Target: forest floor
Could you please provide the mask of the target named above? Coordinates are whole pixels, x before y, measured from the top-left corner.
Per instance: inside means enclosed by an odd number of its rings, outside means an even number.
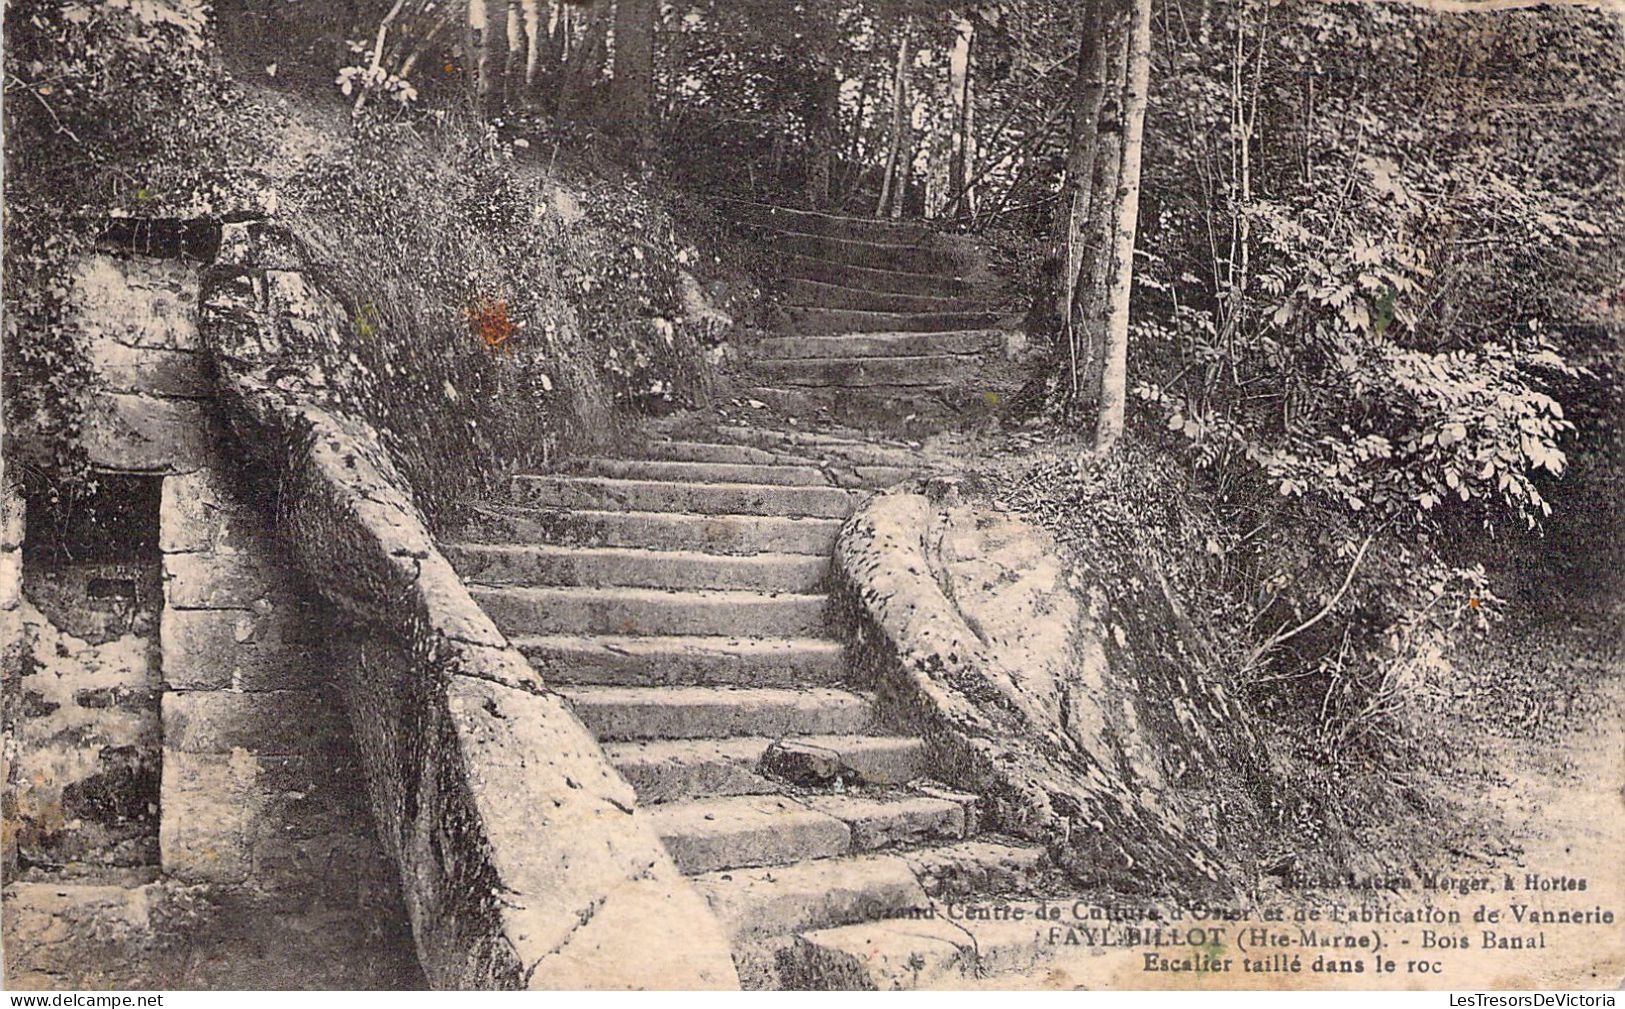
[[[1380,845],[1392,856],[1403,851],[1396,838],[1428,838],[1430,848],[1447,853],[1391,874],[1410,881],[1410,888],[1359,887],[1290,892],[1269,881],[1240,906],[1253,917],[1229,928],[1223,943],[1199,950],[1233,962],[1225,972],[1151,970],[1146,948],[1116,949],[1084,945],[1067,948],[1020,978],[988,978],[988,989],[1097,989],[1294,990],[1298,989],[1617,990],[1625,985],[1625,938],[1617,919],[1625,910],[1625,658],[1618,647],[1625,613],[1618,605],[1562,626],[1502,635],[1471,675],[1476,679],[1520,680],[1522,704],[1462,710],[1441,735],[1450,750],[1436,766],[1410,775],[1410,785],[1432,791],[1434,813],[1391,825]],[[1288,952],[1301,954],[1301,971],[1249,971],[1244,962],[1269,956],[1236,948],[1236,940],[1272,906],[1284,914],[1268,931],[1290,937]],[[1326,925],[1334,908],[1346,913],[1363,907],[1438,917],[1459,914],[1459,921],[1436,924]],[[1380,933],[1381,950],[1306,949],[1300,928],[1359,937]],[[1611,913],[1607,922],[1529,923],[1530,912]],[[1317,971],[1313,965],[1334,960],[1365,964],[1360,972]],[[1535,682],[1512,674],[1540,665],[1562,674]],[[1155,950],[1174,959],[1194,951],[1179,947]],[[1393,973],[1374,973],[1379,958],[1397,964]],[[1533,637],[1542,641],[1535,649],[1515,652]],[[1320,920],[1307,925],[1300,916],[1319,912]]]

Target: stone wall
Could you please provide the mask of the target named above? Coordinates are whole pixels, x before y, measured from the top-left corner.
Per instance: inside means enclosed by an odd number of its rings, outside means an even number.
[[[92,465],[118,471],[180,474],[208,466],[215,437],[211,409],[212,383],[206,356],[200,350],[196,325],[197,263],[179,260],[99,254],[87,257],[71,277],[71,325],[78,330],[102,384],[86,419],[82,440]]]
[[[262,985],[421,985],[415,966],[395,954],[406,929],[394,870],[372,832],[356,754],[333,682],[328,617],[275,538],[268,498],[221,437],[213,369],[198,341],[198,262],[135,256],[93,255],[72,274],[70,324],[88,349],[100,382],[82,437],[97,479],[160,482],[148,517],[152,551],[134,570],[98,572],[80,564],[23,566],[21,499],[8,487],[0,614],[7,623],[7,676],[52,687],[7,693],[7,970],[11,983],[59,984],[138,977],[160,988],[180,985],[154,968],[110,967],[96,958],[141,958],[194,972],[193,982],[209,986],[259,956]],[[91,784],[104,804],[142,804],[155,819],[136,858],[104,851],[65,869],[28,852],[30,841],[49,833],[95,839],[70,807]],[[84,590],[89,577],[143,585],[118,635],[94,624],[101,610]],[[156,951],[144,908],[178,903],[193,910],[166,958]],[[334,938],[323,950],[289,957],[272,934],[317,924]],[[132,741],[138,758],[121,785],[104,765]],[[101,920],[82,937],[64,924]]]
[[[727,943],[706,905],[677,871],[660,839],[636,812],[633,790],[609,765],[596,741],[479,609],[433,541],[401,478],[368,425],[327,409],[336,400],[315,360],[322,342],[345,339],[344,311],[305,270],[292,238],[262,223],[226,225],[217,263],[205,273],[201,295],[203,336],[219,374],[226,417],[238,441],[277,477],[278,530],[323,599],[343,615],[337,671],[364,764],[375,822],[399,870],[422,964],[432,985],[448,988],[662,987],[709,988],[737,986]]]
[[[155,557],[149,560],[61,559],[36,555],[25,557],[17,662],[8,666],[4,679],[15,751],[9,764],[16,847],[20,863],[42,874],[73,879],[157,865],[161,750],[157,626],[161,595]]]
[[[18,803],[20,770],[67,789],[57,767],[37,767],[42,713],[7,701],[6,914],[7,980],[13,985],[405,987],[415,983],[390,952],[402,897],[424,974],[440,988],[737,987],[728,944],[707,906],[683,878],[593,737],[488,621],[437,549],[399,476],[367,425],[327,410],[322,377],[307,369],[300,349],[344,337],[344,311],[309,279],[294,243],[276,229],[248,222],[225,226],[215,265],[137,256],[93,255],[73,274],[74,319],[101,376],[82,439],[96,470],[161,480],[147,619],[116,684],[69,684],[99,660],[82,649],[56,654],[62,630],[21,591],[23,508],[9,489],[0,559],[0,618],[6,622],[8,679],[25,666],[13,634],[32,619],[35,643],[49,647],[79,710],[103,713],[160,750],[156,857],[148,833],[141,876],[87,875],[71,883],[19,857],[18,839],[41,824]],[[300,955],[287,930],[320,928],[322,952]],[[40,569],[38,596],[61,591],[62,578]]]

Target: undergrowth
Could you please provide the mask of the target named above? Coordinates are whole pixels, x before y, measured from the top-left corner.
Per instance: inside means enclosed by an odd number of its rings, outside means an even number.
[[[1371,546],[1357,565],[1348,557],[1327,564],[1318,537],[1287,511],[1264,516],[1215,494],[1203,474],[1169,462],[1169,451],[1150,435],[1131,433],[1112,455],[1101,459],[1060,443],[1021,451],[989,465],[979,481],[996,500],[1044,527],[1061,542],[1092,584],[1104,585],[1115,600],[1165,599],[1176,630],[1191,647],[1161,648],[1190,675],[1215,677],[1260,730],[1275,791],[1259,805],[1270,821],[1266,837],[1237,832],[1226,840],[1267,872],[1284,877],[1410,869],[1444,841],[1445,832],[1419,842],[1410,827],[1420,815],[1438,821],[1451,815],[1430,784],[1469,772],[1444,718],[1475,710],[1488,718],[1499,702],[1475,665],[1497,648],[1485,588],[1452,579],[1452,569],[1415,544],[1387,542]]]

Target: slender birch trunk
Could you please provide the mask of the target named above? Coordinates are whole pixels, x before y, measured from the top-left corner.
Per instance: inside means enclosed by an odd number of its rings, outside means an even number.
[[[876,217],[883,217],[887,215],[892,199],[903,142],[903,134],[908,122],[908,100],[907,71],[910,52],[909,45],[909,24],[906,20],[902,26],[892,90],[893,107],[892,112],[892,124],[880,197],[876,210]]]
[[[1110,449],[1123,433],[1126,406],[1128,342],[1140,189],[1140,175],[1145,116],[1148,97],[1151,48],[1151,0],[1135,0],[1123,117],[1122,164],[1118,191],[1113,256],[1114,274],[1108,298],[1105,359],[1101,387],[1101,400],[1095,436],[1096,450]]]
[[[561,90],[569,62],[572,27],[571,7],[562,0],[553,0],[552,6],[551,37],[552,64],[559,75],[559,83]]]
[[[376,71],[382,66],[384,49],[389,29],[399,15],[405,0],[396,0],[380,22],[376,32],[375,40],[369,59],[369,69]],[[363,88],[358,93],[352,109],[358,113],[364,106],[367,91]]]
[[[950,76],[954,113],[952,161],[950,169],[949,187],[954,205],[961,215],[974,214],[974,194],[971,188],[975,151],[973,83],[974,26],[968,19],[960,19],[956,25],[957,35],[954,49],[950,57]]]
[[[1130,9],[1123,0],[1104,0],[1102,34],[1105,67],[1103,100],[1096,128],[1088,215],[1072,314],[1079,379],[1074,405],[1082,411],[1094,411],[1098,407],[1104,367],[1108,305],[1107,291],[1112,275],[1112,251],[1121,174]]]
[[[524,85],[527,101],[532,96],[538,70],[542,36],[541,15],[538,0],[521,0],[521,7],[525,37]]]

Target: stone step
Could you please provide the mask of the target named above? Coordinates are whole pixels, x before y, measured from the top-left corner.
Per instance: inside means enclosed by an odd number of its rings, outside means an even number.
[[[965,824],[963,809],[948,801],[922,796],[872,798],[838,795],[784,796],[786,795],[707,798],[651,806],[645,811],[683,873],[696,874],[724,869],[783,864],[865,850],[963,836]]]
[[[965,330],[961,331],[844,334],[827,336],[770,337],[759,340],[749,348],[754,357],[781,359],[847,359],[852,358],[1003,354],[1007,333],[1000,330]]]
[[[782,792],[782,785],[761,773],[760,760],[773,741],[764,737],[733,737],[619,742],[604,745],[605,755],[633,788],[641,805],[664,803],[707,796],[753,795]]]
[[[922,241],[937,237],[937,232],[922,222],[834,214],[797,208],[790,208],[751,201],[723,197],[716,199],[734,220],[749,226],[767,227],[783,231],[890,242]]]
[[[935,387],[962,381],[974,376],[981,364],[980,358],[940,354],[924,356],[901,356],[825,358],[758,359],[750,364],[751,373],[759,379],[783,386],[843,386]]]
[[[850,266],[915,273],[938,273],[957,278],[977,269],[979,256],[973,248],[941,242],[934,238],[913,242],[883,242],[768,229],[763,234],[778,252]]]
[[[641,810],[661,837],[681,872],[691,875],[717,870],[754,866],[777,865],[844,854],[851,849],[851,830],[844,821],[813,809],[791,797],[774,795],[710,798],[652,806]]]
[[[924,794],[888,797],[853,794],[809,794],[801,797],[808,806],[842,821],[851,829],[853,851],[866,851],[884,848],[910,846],[946,840],[964,839],[971,828],[972,817],[965,801]]]
[[[677,461],[658,459],[607,458],[574,460],[569,466],[570,471],[588,475],[620,479],[820,487],[832,486],[829,479],[817,466],[753,463]]]
[[[931,846],[903,854],[926,892],[933,897],[963,897],[976,894],[1032,894],[1041,889],[1050,866],[1048,854],[1042,846],[978,838],[953,844]]]
[[[917,273],[891,269],[856,266],[805,256],[793,255],[784,258],[784,273],[786,277],[892,293],[949,296],[963,296],[975,292],[979,285],[972,279],[943,272]]]
[[[777,516],[800,516],[845,519],[854,509],[858,499],[849,491],[831,487],[790,487],[760,484],[724,483],[717,484],[561,476],[515,476],[514,493],[518,504],[575,509],[685,512],[690,513]]]
[[[748,686],[771,687],[836,686],[845,684],[848,671],[842,642],[817,638],[754,638],[689,636],[623,636],[539,635],[513,638],[513,644],[524,654],[546,683],[651,687],[666,686]]]
[[[684,739],[746,735],[763,736],[858,733],[868,727],[871,716],[870,702],[864,697],[848,691],[827,688],[785,689],[754,688],[670,687],[644,688],[596,686],[572,686],[559,689],[572,703],[580,719],[603,740]]]
[[[711,430],[712,436],[729,442],[754,446],[770,451],[790,451],[815,455],[823,460],[839,459],[850,464],[909,469],[918,465],[920,448],[917,444],[880,440],[870,435],[850,437],[805,430],[768,428],[739,424],[715,425]]]
[[[563,634],[739,636],[773,638],[818,636],[824,629],[828,601],[825,595],[714,590],[667,591],[642,588],[547,587],[472,587],[469,592],[503,632],[509,636]]]
[[[969,297],[934,294],[907,294],[874,290],[810,280],[790,278],[783,281],[781,286],[784,303],[793,306],[850,309],[875,312],[955,312],[988,310],[985,304]]]
[[[931,903],[906,861],[899,856],[883,854],[811,860],[790,865],[718,871],[695,876],[694,883],[737,945],[813,930],[928,910]]]
[[[649,443],[641,452],[648,458],[669,458],[675,462],[749,462],[765,466],[807,466],[818,468],[832,485],[850,489],[872,489],[888,487],[913,475],[914,454],[910,452],[889,455],[875,452],[872,446],[862,446],[855,459],[849,457],[846,451],[830,451],[809,445],[805,451],[795,450],[788,443],[772,447],[755,447],[743,444],[721,444],[673,441]],[[886,458],[888,462],[876,466],[866,463],[872,458]],[[774,446],[773,440],[764,440],[763,445]]]
[[[1030,971],[1052,958],[1056,948],[1047,941],[1050,924],[1027,917],[1020,921],[949,918],[947,908],[939,905],[934,916],[875,920],[802,933],[782,957],[781,977],[788,986],[818,990],[915,990],[954,986],[969,980]]]
[[[721,554],[751,554],[765,551],[826,556],[831,552],[843,521],[839,518],[789,517],[742,515],[702,515],[666,512],[578,510],[512,507],[494,508],[481,508],[476,526],[462,533],[465,537],[489,540],[697,551]]]
[[[792,737],[773,741],[761,755],[760,765],[764,774],[789,786],[842,789],[855,784],[880,785],[901,785],[920,779],[926,772],[926,751],[924,741],[914,737],[863,736],[859,737]]]
[[[1005,397],[1018,390],[998,383],[987,383],[980,392],[963,386],[751,386],[746,394],[771,405],[775,409],[792,416],[814,418],[826,416],[848,426],[869,430],[881,434],[927,435],[947,429],[971,427],[998,415],[1005,403]]]
[[[653,440],[637,447],[637,452],[646,458],[685,462],[773,465],[781,461],[780,454],[747,445],[676,440]]]
[[[853,309],[790,307],[785,310],[787,332],[797,335],[834,335],[865,332],[936,332],[986,328],[999,321],[1000,315],[995,312],[979,310],[967,311],[913,312],[867,311]]]
[[[683,590],[712,589],[764,592],[810,593],[822,590],[828,577],[828,559],[814,555],[765,553],[746,556],[619,547],[585,547],[552,545],[451,543],[442,548],[467,583],[489,586],[641,587]]]
[[[640,802],[651,803],[701,797],[781,792],[786,783],[774,777],[770,754],[817,754],[840,772],[844,784],[902,785],[925,774],[925,748],[922,740],[912,737],[845,735],[809,735],[777,740],[762,736],[611,743],[605,747],[606,754],[637,792]]]

